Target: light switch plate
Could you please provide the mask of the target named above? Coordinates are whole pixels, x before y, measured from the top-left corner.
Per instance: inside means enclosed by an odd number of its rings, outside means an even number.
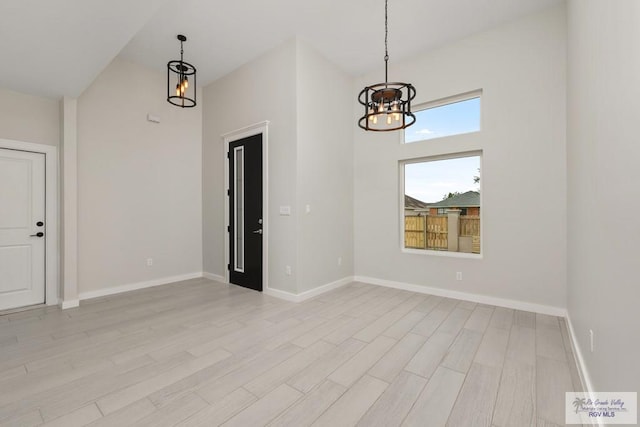
[[[288,216],[291,215],[291,207],[289,206],[280,206],[279,211],[280,215]]]
[[[160,123],[160,117],[149,113],[147,116],[147,120],[154,123]]]

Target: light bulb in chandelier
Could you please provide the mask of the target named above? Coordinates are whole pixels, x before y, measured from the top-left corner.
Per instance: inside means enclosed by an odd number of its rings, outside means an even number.
[[[399,112],[398,101],[396,100],[394,100],[391,105],[391,109],[393,120],[397,122],[400,120],[400,116]]]

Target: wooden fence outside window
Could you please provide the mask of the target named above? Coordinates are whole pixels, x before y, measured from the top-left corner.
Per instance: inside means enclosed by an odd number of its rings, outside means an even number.
[[[427,215],[425,216],[405,216],[405,248],[437,250],[448,251],[448,215]],[[459,219],[459,237],[472,237],[472,253],[480,253],[480,216],[461,216]]]

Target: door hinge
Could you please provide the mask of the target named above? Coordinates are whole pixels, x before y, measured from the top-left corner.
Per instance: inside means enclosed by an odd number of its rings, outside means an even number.
[[[229,150],[227,153],[227,158],[230,159],[230,154],[231,154]]]
[[[230,226],[227,226],[227,232],[231,232],[231,230]]]
[[[230,272],[231,268],[230,264],[227,264],[227,268]]]
[[[230,189],[227,189],[227,196],[230,196]]]

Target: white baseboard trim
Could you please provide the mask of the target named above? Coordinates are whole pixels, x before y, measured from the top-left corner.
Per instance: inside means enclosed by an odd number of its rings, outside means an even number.
[[[204,272],[203,275],[204,278],[215,281],[223,283],[225,283],[225,277],[223,276],[207,272]]]
[[[62,310],[79,307],[80,302],[79,299],[75,299],[71,300],[65,300],[61,301],[59,305]]]
[[[583,389],[587,393],[593,393],[594,389],[591,380],[581,349],[579,345],[571,319],[570,315],[568,313],[566,317],[568,330],[572,346],[573,353]]]
[[[360,282],[414,292],[451,298],[514,309],[562,317],[566,317],[567,313],[565,308],[544,305],[496,297],[431,287],[394,281],[363,276],[355,276],[353,280]]]
[[[271,288],[263,288],[263,294],[267,295],[288,301],[293,302],[299,302],[302,300],[298,298],[298,295],[292,293]]]
[[[203,272],[195,272],[182,275],[172,276],[155,279],[148,281],[134,283],[96,290],[95,291],[81,292],[79,294],[79,300],[84,300],[106,296],[157,286],[163,285],[171,283],[203,277]]]
[[[262,293],[292,302],[301,302],[327,292],[343,286],[354,281],[354,279],[351,275],[338,280],[315,288],[298,294],[294,294],[286,291],[283,291],[272,288],[265,288]]]

